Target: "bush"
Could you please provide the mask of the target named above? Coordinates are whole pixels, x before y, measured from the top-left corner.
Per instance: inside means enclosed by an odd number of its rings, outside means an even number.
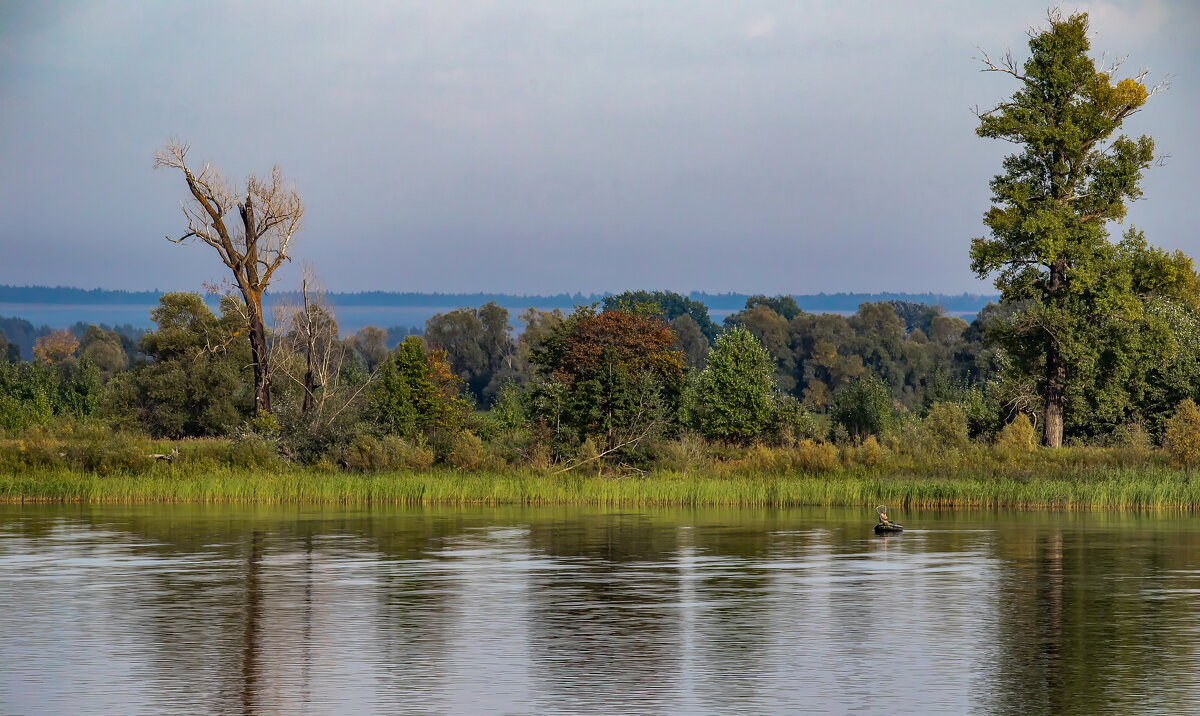
[[[413,444],[398,436],[387,436],[379,438],[364,434],[356,437],[348,444],[333,451],[324,461],[342,465],[348,469],[360,471],[377,471],[415,469],[422,470],[430,468],[434,461],[434,453],[430,448],[422,443]]]
[[[779,398],[776,403],[775,410],[775,430],[778,442],[782,445],[791,447],[803,440],[817,440],[827,436],[828,430],[818,421],[817,417],[810,412],[793,396],[787,395]]]
[[[939,402],[933,404],[929,412],[923,421],[924,427],[933,443],[932,447],[936,450],[962,448],[968,444],[968,416],[961,406],[955,403]]]
[[[867,437],[859,446],[848,448],[845,453],[849,463],[867,466],[874,466],[880,464],[886,456],[887,451],[873,435]]]
[[[753,473],[780,473],[787,472],[793,465],[793,455],[787,451],[758,444],[749,448],[741,462],[741,467]]]
[[[860,442],[870,435],[878,435],[887,429],[894,421],[893,404],[890,389],[874,374],[853,381],[843,386],[837,391],[831,411],[831,416],[836,425],[843,427],[848,434]]]
[[[1164,446],[1174,460],[1188,469],[1200,460],[1200,409],[1192,399],[1186,399],[1179,403],[1171,418],[1167,420]]]
[[[229,446],[229,463],[231,467],[253,470],[270,469],[277,469],[280,465],[276,444],[254,433],[249,433],[236,437]]]
[[[24,466],[38,468],[62,468],[70,466],[66,454],[66,447],[63,441],[55,437],[46,429],[39,427],[34,427],[29,430],[20,438],[16,442],[16,447],[18,462]]]
[[[150,443],[143,437],[97,425],[65,423],[57,426],[56,432],[40,427],[30,428],[18,439],[6,444],[0,455],[0,469],[16,471],[29,468],[55,468],[97,473],[103,475],[121,472],[142,471],[152,464]]]
[[[1153,440],[1150,435],[1140,423],[1125,423],[1115,427],[1112,432],[1104,442],[1104,446],[1135,452],[1140,451],[1147,451],[1153,449]]]
[[[1034,451],[1038,445],[1036,432],[1027,415],[1021,413],[1011,422],[1006,425],[999,433],[995,442],[996,446],[1005,449],[1023,451]]]
[[[491,457],[487,452],[480,437],[470,432],[462,432],[455,436],[450,450],[447,457],[448,462],[457,469],[467,471],[478,470]]]
[[[600,451],[595,441],[591,437],[587,437],[583,442],[578,449],[572,464],[576,466],[577,471],[588,474],[601,472],[602,470]]]
[[[838,467],[839,460],[837,447],[828,443],[819,443],[812,440],[803,440],[795,447],[796,460],[801,468],[810,471],[832,471]]]
[[[700,436],[693,434],[684,434],[673,440],[667,441],[657,445],[655,460],[657,468],[678,471],[683,471],[705,465],[709,460],[707,445]]]
[[[149,455],[151,451],[149,443],[143,438],[125,432],[94,428],[85,431],[69,444],[68,453],[72,463],[80,469],[102,475],[123,472],[141,471],[147,469],[153,462]]]

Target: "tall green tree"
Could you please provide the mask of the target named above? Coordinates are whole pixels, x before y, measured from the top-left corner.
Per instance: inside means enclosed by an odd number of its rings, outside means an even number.
[[[531,353],[531,360],[542,378],[535,387],[534,399],[543,406],[542,415],[552,415],[560,442],[581,442],[590,437],[602,442],[608,452],[626,445],[635,446],[652,433],[664,429],[670,421],[684,380],[685,356],[674,347],[676,337],[666,321],[654,316],[615,310],[597,313],[594,306],[579,306],[571,316],[556,324]]]
[[[111,419],[140,427],[156,437],[206,437],[226,434],[253,414],[254,392],[244,368],[251,363],[250,345],[247,339],[242,310],[229,298],[223,299],[221,316],[214,315],[197,293],[166,293],[151,314],[157,328],[142,335],[140,350],[152,360],[129,371],[119,372],[109,383],[101,409]]]
[[[78,352],[80,357],[91,361],[99,371],[104,380],[110,379],[120,371],[126,369],[129,363],[128,355],[118,334],[112,331],[106,331],[94,325],[90,325],[80,340],[80,346]]]
[[[892,396],[888,386],[875,375],[868,374],[845,385],[836,392],[831,412],[831,416],[835,424],[842,426],[851,436],[860,441],[871,435],[877,435],[891,426],[894,416]]]
[[[688,368],[698,370],[703,368],[711,346],[697,323],[689,315],[683,314],[671,321],[671,327],[676,337],[675,347],[684,354],[686,362]]]
[[[445,350],[451,368],[465,383],[478,402],[488,401],[494,396],[503,382],[513,380],[514,357],[516,346],[513,340],[508,311],[494,302],[489,302],[477,309],[463,308],[435,315],[427,320],[424,335],[426,345],[436,350]]]
[[[697,382],[695,400],[695,413],[701,432],[710,439],[741,443],[750,442],[762,436],[772,423],[775,361],[754,335],[744,327],[738,326],[719,337]]]
[[[982,278],[997,273],[995,282],[1004,302],[1026,302],[1024,331],[1014,337],[1030,352],[1040,354],[1040,387],[1045,400],[1044,443],[1054,447],[1062,445],[1064,408],[1071,365],[1070,354],[1085,320],[1082,304],[1091,301],[1098,310],[1127,308],[1133,298],[1115,286],[1101,292],[1113,254],[1105,224],[1125,217],[1127,203],[1142,195],[1138,185],[1143,170],[1153,162],[1154,145],[1150,137],[1114,137],[1125,119],[1142,107],[1153,92],[1143,84],[1144,75],[1115,81],[1112,74],[1118,67],[1098,67],[1089,55],[1088,15],[1050,13],[1048,29],[1030,35],[1030,57],[1021,67],[1009,54],[998,63],[983,55],[984,70],[1008,75],[1020,84],[1011,98],[979,114],[978,136],[1005,140],[1023,148],[1003,161],[1004,172],[991,180],[992,205],[983,218],[992,236],[972,240],[972,269]]]
[[[367,400],[368,415],[373,418],[383,431],[411,438],[439,433],[448,434],[459,430],[465,421],[468,406],[459,395],[461,380],[452,373],[443,351],[427,351],[419,336],[409,336],[396,347],[393,355],[380,365],[380,374]]]

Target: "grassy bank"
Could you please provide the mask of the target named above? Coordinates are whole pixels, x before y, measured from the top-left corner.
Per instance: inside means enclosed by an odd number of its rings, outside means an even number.
[[[1046,476],[963,470],[951,475],[887,475],[864,469],[848,469],[816,474],[721,474],[656,471],[640,477],[555,475],[530,472],[463,472],[450,470],[374,473],[325,472],[297,469],[268,472],[232,469],[174,471],[166,467],[141,473],[101,475],[64,470],[27,471],[0,474],[0,502],[37,502],[140,503],[144,502],[398,504],[556,504],[630,506],[870,506],[878,503],[911,508],[974,507],[1093,510],[1200,510],[1200,480],[1190,473],[1157,467],[1062,470]]]

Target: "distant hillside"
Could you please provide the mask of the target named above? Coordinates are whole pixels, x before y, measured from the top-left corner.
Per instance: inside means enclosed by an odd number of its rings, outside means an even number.
[[[26,287],[0,286],[0,328],[11,342],[20,345],[23,357],[30,358],[34,340],[54,329],[69,328],[81,334],[88,324],[107,324],[132,337],[153,326],[149,315],[163,293],[33,286]],[[371,324],[388,330],[390,343],[410,333],[420,333],[430,316],[463,307],[477,307],[492,300],[508,310],[515,327],[519,327],[518,313],[528,308],[571,311],[572,306],[602,301],[608,294],[517,295],[482,293],[401,293],[374,291],[370,292],[329,294],[341,331],[345,336]],[[889,293],[839,293],[794,295],[799,307],[810,312],[853,313],[862,302],[901,300],[940,306],[947,312],[969,320],[996,296]],[[715,323],[744,307],[748,294],[692,292],[689,297],[706,305]],[[295,302],[296,294],[282,291],[267,294],[267,303]],[[218,300],[208,295],[208,304],[215,309]]]
[[[575,305],[601,301],[611,293],[583,294],[524,295],[485,293],[428,293],[369,291],[350,293],[330,293],[329,298],[336,306],[391,307],[475,307],[491,301],[510,309],[521,309],[532,306],[543,308],[569,308]],[[0,285],[0,304],[101,305],[129,305],[142,306],[156,303],[162,291],[132,291],[62,287]],[[952,295],[933,293],[817,293],[793,295],[801,309],[818,312],[837,311],[855,311],[860,303],[890,300],[901,300],[940,306],[950,312],[976,312],[997,296],[969,294]],[[741,310],[750,294],[691,292],[688,296],[715,311]],[[269,300],[280,301],[295,299],[294,293],[286,291],[268,293]]]

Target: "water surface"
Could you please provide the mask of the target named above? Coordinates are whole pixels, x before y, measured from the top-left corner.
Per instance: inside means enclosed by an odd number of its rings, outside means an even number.
[[[891,513],[911,529],[900,536],[874,537],[869,512],[834,509],[383,508],[146,506],[106,507],[0,505],[0,713],[697,713],[1196,713],[1200,699],[1200,548],[1194,517],[1103,514],[941,512]]]

